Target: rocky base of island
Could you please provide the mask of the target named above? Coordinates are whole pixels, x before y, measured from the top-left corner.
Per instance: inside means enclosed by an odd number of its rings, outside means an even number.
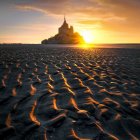
[[[68,35],[59,34],[55,35],[55,36],[48,39],[43,40],[41,43],[44,44],[75,44],[84,43],[84,40],[82,36],[78,33],[73,33],[73,35],[66,34]]]

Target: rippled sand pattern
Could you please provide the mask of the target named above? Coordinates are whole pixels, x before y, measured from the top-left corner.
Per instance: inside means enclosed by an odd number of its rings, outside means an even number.
[[[9,47],[0,47],[0,140],[139,140],[140,138],[140,49],[89,49],[89,50],[73,48],[51,48],[36,46],[17,47],[13,46]]]

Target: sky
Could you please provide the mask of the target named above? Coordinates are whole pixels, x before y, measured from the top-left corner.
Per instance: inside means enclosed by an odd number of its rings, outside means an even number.
[[[63,24],[64,13],[66,15],[66,19],[69,24],[74,26],[74,30],[84,36],[84,37],[89,39],[89,42],[96,43],[140,43],[140,20],[139,16],[140,12],[140,0],[4,0],[0,2],[0,43],[40,43],[43,39],[48,38],[54,35],[58,32],[58,28]]]

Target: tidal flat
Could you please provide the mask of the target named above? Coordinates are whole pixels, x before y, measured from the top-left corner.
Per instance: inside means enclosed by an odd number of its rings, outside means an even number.
[[[0,46],[0,139],[3,140],[80,140],[140,140],[140,49],[126,48],[90,48],[86,49],[74,47],[56,47],[58,46],[51,47],[43,45],[17,45],[4,45]]]

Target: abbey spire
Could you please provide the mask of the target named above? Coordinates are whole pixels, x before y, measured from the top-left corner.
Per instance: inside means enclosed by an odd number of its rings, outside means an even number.
[[[64,22],[66,22],[65,13],[64,15]]]

